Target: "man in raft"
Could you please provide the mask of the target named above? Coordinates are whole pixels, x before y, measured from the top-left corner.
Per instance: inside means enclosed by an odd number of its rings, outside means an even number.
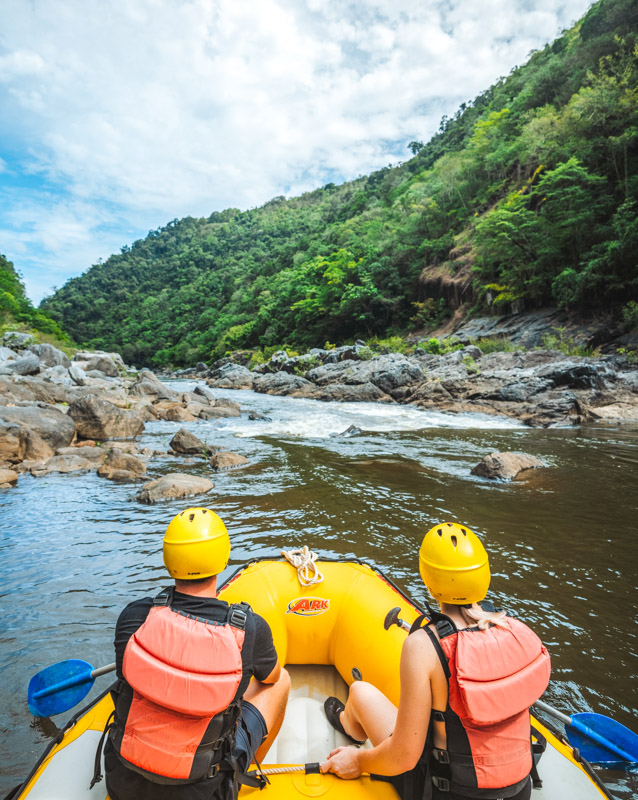
[[[423,616],[416,621],[403,646],[400,665],[401,694],[398,710],[375,686],[360,680],[352,684],[345,708],[337,698],[328,698],[325,705],[327,717],[334,727],[359,744],[369,738],[373,749],[336,748],[321,766],[322,772],[332,772],[345,779],[357,778],[362,772],[389,777],[404,800],[447,800],[505,798],[529,800],[535,771],[532,749],[529,708],[547,688],[550,672],[549,655],[539,639],[527,626],[484,602],[490,582],[488,555],[478,537],[467,528],[452,522],[435,526],[424,537],[419,556],[420,573],[431,595],[440,603],[441,613],[430,610],[425,626]]]
[[[217,575],[227,567],[231,543],[224,522],[213,512],[204,508],[189,508],[171,520],[163,540],[164,563],[175,583],[155,596],[132,601],[121,613],[116,625],[115,644],[118,684],[113,692],[115,709],[105,748],[106,783],[111,800],[229,800],[237,795],[239,783],[258,783],[244,774],[254,757],[261,761],[276,736],[283,719],[290,683],[288,673],[279,664],[269,625],[246,604],[231,605],[217,598]]]

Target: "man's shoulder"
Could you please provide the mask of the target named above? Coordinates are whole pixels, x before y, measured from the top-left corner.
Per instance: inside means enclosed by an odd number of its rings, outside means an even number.
[[[146,617],[153,604],[153,598],[149,597],[142,597],[134,600],[128,603],[120,613],[119,618],[121,620],[131,619],[139,617]]]

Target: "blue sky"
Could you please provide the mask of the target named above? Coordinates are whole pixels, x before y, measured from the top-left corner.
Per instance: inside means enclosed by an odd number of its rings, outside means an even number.
[[[3,0],[0,9],[0,249],[23,275],[28,294],[35,303],[66,280],[176,217],[204,216],[227,207],[250,208],[281,194],[293,196],[331,181],[340,182],[410,157],[408,142],[427,139],[437,130],[442,114],[449,115],[578,19],[591,4],[586,0],[370,0],[336,3],[332,0],[30,0]]]

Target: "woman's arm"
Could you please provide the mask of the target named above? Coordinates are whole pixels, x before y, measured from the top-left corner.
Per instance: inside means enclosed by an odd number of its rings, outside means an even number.
[[[349,747],[335,749],[321,766],[322,772],[332,772],[343,778],[356,778],[363,772],[384,775],[395,775],[412,769],[416,764],[423,750],[428,729],[432,702],[431,698],[430,677],[438,661],[433,648],[426,634],[419,632],[407,637],[402,650],[400,668],[401,693],[396,724],[393,734],[374,748],[359,750]]]

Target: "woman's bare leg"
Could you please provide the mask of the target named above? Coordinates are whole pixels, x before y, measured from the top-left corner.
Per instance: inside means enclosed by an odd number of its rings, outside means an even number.
[[[369,739],[374,746],[385,740],[394,730],[397,714],[397,709],[383,693],[370,683],[363,681],[355,681],[350,687],[348,699],[344,710],[341,715],[341,722],[346,732],[355,739],[360,740]]]

